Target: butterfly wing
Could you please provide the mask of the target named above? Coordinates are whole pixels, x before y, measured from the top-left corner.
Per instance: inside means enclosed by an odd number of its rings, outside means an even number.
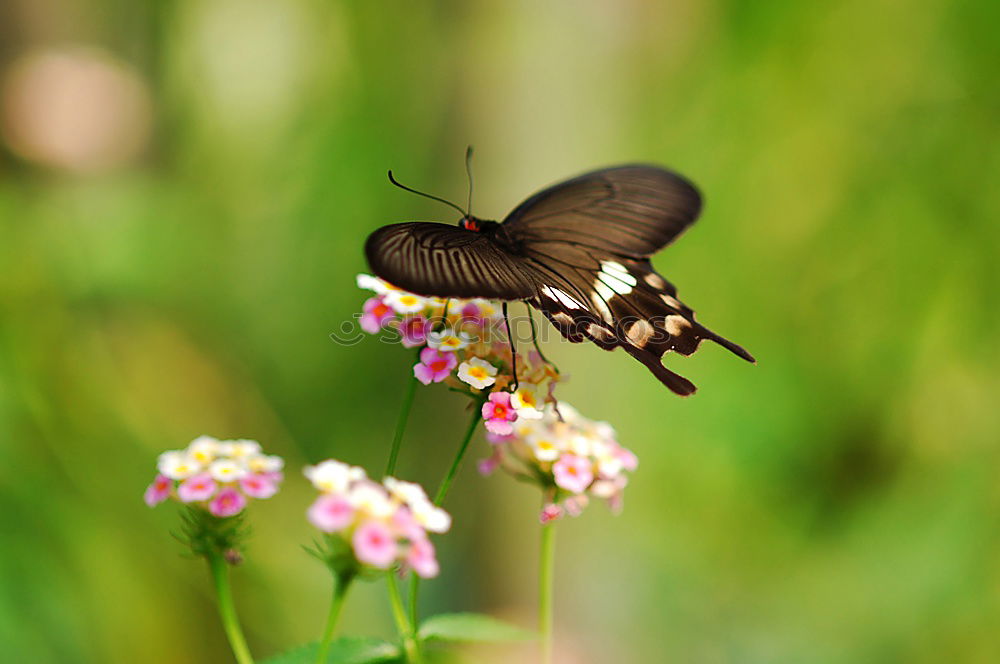
[[[667,170],[649,166],[626,166],[588,173],[536,194],[515,209],[502,224],[507,236],[523,262],[521,270],[536,286],[536,296],[531,300],[570,342],[591,341],[608,350],[620,347],[647,366],[656,377],[675,393],[686,395],[695,392],[693,383],[662,366],[662,356],[670,350],[690,356],[704,339],[711,339],[747,360],[754,361],[748,352],[695,322],[694,312],[676,298],[676,289],[652,268],[648,256],[677,237],[696,218],[701,206],[699,194],[687,180]]]
[[[634,257],[648,257],[668,244],[694,222],[701,210],[701,197],[693,185],[680,175],[659,167],[644,165],[627,165],[590,172],[538,192],[516,207],[502,223],[509,236],[516,241],[561,240]]]
[[[365,251],[370,266],[375,274],[396,286],[420,295],[469,298],[476,297],[506,300],[515,300],[533,297],[536,288],[524,277],[518,261],[486,236],[456,226],[427,222],[411,222],[385,226],[372,233],[366,242]]]

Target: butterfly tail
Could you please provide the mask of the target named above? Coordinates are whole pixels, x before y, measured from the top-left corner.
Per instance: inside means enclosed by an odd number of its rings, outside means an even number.
[[[749,362],[756,364],[755,358],[745,349],[741,346],[715,333],[699,324],[696,324],[698,329],[698,333],[701,338],[710,340],[716,343]]]
[[[696,386],[689,380],[667,369],[661,362],[661,356],[628,343],[620,344],[628,353],[641,362],[667,387],[676,394],[683,396],[688,396],[696,392]]]

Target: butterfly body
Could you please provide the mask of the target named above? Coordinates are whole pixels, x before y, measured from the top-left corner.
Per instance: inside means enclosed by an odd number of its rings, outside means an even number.
[[[656,166],[628,165],[590,172],[543,190],[528,198],[499,223],[465,215],[456,226],[427,222],[393,224],[375,231],[366,242],[366,256],[375,274],[401,288],[428,296],[522,300],[539,309],[569,342],[591,341],[607,351],[620,347],[640,361],[671,390],[683,396],[695,392],[693,383],[662,366],[661,357],[671,351],[690,356],[706,338],[753,362],[747,351],[696,323],[693,310],[678,300],[676,288],[654,270],[648,258],[683,232],[701,212],[701,198],[694,186],[680,175]]]

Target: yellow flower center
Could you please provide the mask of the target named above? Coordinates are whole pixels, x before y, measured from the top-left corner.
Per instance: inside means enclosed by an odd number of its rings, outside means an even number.
[[[487,373],[485,369],[481,367],[472,367],[469,371],[470,377],[477,379],[484,379],[487,377]]]

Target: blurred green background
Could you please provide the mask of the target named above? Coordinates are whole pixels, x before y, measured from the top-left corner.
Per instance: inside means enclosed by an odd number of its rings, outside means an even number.
[[[667,362],[701,387],[693,399],[677,399],[627,355],[551,341],[547,348],[572,379],[560,394],[591,417],[610,420],[642,461],[618,518],[598,504],[558,527],[557,618],[560,662],[1000,662],[1000,352],[998,346],[1000,116],[998,4],[990,1],[666,2],[576,0],[461,2],[178,0],[6,0],[0,7],[1,110],[0,217],[0,644],[11,662],[230,662],[202,564],[180,556],[173,505],[150,510],[140,500],[159,453],[203,434],[255,438],[288,460],[288,480],[278,498],[255,504],[248,563],[236,572],[236,594],[254,652],[262,657],[319,635],[327,599],[327,573],[298,548],[312,536],[302,513],[312,496],[298,472],[303,464],[332,456],[380,470],[412,359],[407,350],[374,342],[338,347],[327,336],[358,310],[365,295],[354,286],[367,233],[386,222],[455,217],[448,209],[390,187],[387,167],[408,184],[454,199],[464,197],[463,149],[476,145],[476,213],[493,219],[545,184],[593,167],[636,159],[670,164],[699,183],[707,202],[701,223],[654,261],[709,326],[751,349],[760,363],[753,368],[717,347]],[[439,541],[443,574],[425,587],[425,611],[480,609],[530,627],[534,620],[538,496],[505,477],[480,478],[472,463],[487,453],[480,437],[450,499],[456,527]],[[398,474],[436,486],[464,426],[463,400],[438,386],[419,391]],[[392,635],[384,588],[373,583],[350,597],[344,632]],[[467,661],[520,662],[517,649],[487,648]]]

